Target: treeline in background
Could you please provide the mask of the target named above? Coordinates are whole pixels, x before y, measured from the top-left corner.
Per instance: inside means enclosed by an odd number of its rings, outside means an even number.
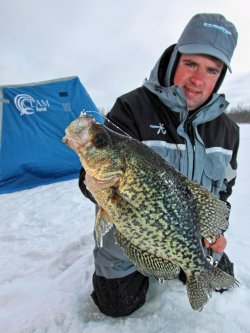
[[[237,105],[239,106],[235,107],[234,107],[225,112],[227,113],[226,114],[237,123],[250,123],[250,106]]]

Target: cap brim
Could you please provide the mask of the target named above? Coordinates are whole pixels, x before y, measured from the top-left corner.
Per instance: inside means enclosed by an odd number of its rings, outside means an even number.
[[[189,44],[187,45],[179,46],[178,49],[180,53],[185,54],[202,54],[212,56],[222,61],[228,68],[231,73],[232,71],[232,70],[229,62],[225,55],[221,52],[219,50],[207,45],[195,44]]]

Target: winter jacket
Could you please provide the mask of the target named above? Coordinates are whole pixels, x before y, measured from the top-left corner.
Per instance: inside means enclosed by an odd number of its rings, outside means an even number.
[[[171,74],[170,66],[174,71],[176,55],[174,47],[170,47],[160,59],[151,73],[149,80],[145,82],[143,86],[132,91],[118,98],[112,109],[107,116],[106,125],[113,130],[130,135],[147,145],[158,153],[181,173],[206,188],[223,201],[227,201],[232,191],[232,187],[235,182],[237,166],[237,154],[239,143],[239,128],[224,112],[228,104],[224,96],[215,92],[206,104],[192,112],[188,111],[184,95],[178,87],[171,85]],[[122,251],[114,241],[112,229],[104,238],[104,248],[95,248],[94,252],[96,268],[96,274],[108,278],[120,278],[135,271],[134,267],[124,255]],[[84,176],[84,170],[82,170],[79,182],[82,192],[91,199],[90,195],[83,184]]]
[[[107,118],[114,123],[125,132],[131,136],[141,141],[150,147],[158,153],[173,166],[184,175],[206,188],[222,200],[226,200],[231,193],[233,183],[236,176],[237,163],[236,159],[239,141],[238,126],[223,112],[225,103],[223,97],[219,96],[201,109],[198,113],[192,114],[188,117],[188,111],[182,120],[180,119],[182,110],[173,112],[168,108],[152,93],[144,87],[135,90],[119,98]],[[174,86],[170,91],[178,96],[178,89]],[[111,129],[118,130],[110,124]]]

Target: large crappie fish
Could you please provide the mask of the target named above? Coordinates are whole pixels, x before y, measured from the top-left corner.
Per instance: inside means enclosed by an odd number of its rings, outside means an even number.
[[[157,278],[161,281],[175,278],[182,267],[187,277],[187,292],[192,309],[201,310],[211,295],[211,291],[217,288],[231,288],[238,285],[238,281],[218,268],[211,265],[206,259],[201,241],[202,236],[211,241],[216,240],[228,226],[228,210],[226,204],[216,198],[208,191],[190,180],[177,171],[155,152],[142,143],[128,137],[115,133],[103,125],[96,123],[94,119],[82,113],[79,118],[73,121],[66,129],[66,135],[62,140],[77,153],[86,172],[85,182],[88,189],[92,194],[100,208],[96,217],[95,231],[98,245],[102,247],[102,239],[105,234],[114,224],[116,228],[116,238],[118,243],[140,272],[148,276]]]

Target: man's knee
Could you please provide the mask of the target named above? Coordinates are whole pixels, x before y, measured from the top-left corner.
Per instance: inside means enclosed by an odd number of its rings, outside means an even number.
[[[98,276],[94,272],[93,279],[93,284],[94,290],[91,295],[95,303],[98,307],[100,311],[106,315],[114,317],[125,316],[130,314],[139,308],[145,303],[146,295],[148,288],[149,282],[148,278],[137,271],[122,278],[108,279]]]

